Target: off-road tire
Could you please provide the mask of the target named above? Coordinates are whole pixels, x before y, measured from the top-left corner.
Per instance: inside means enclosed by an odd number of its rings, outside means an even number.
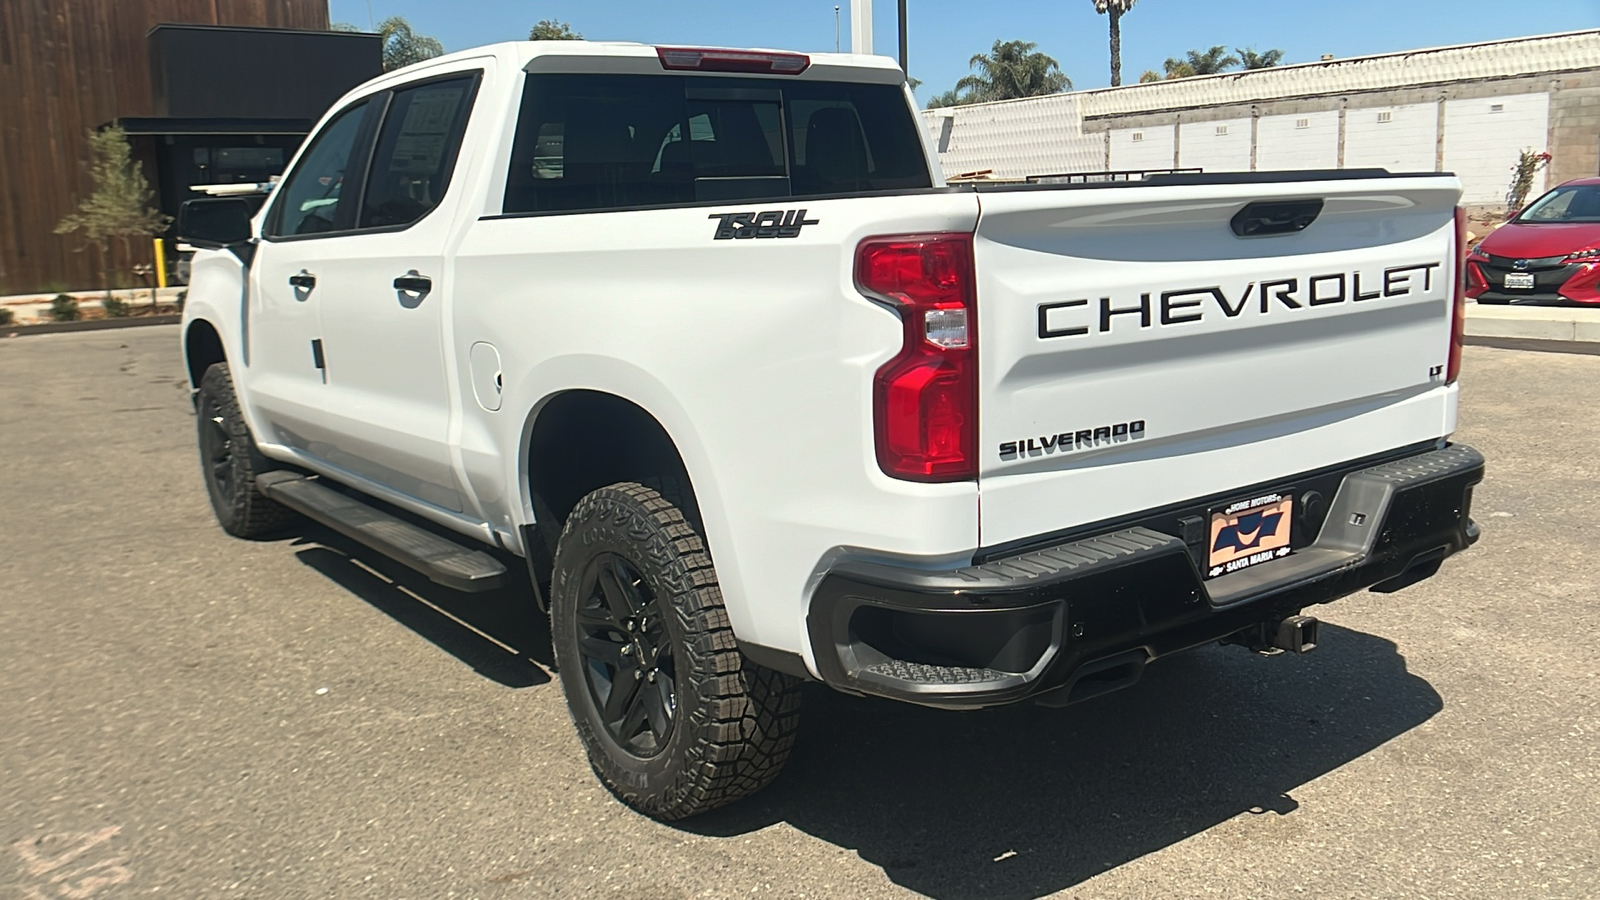
[[[714,567],[702,536],[685,515],[674,484],[653,487],[631,482],[611,485],[584,496],[568,517],[557,547],[551,591],[553,649],[570,714],[595,774],[624,804],[659,820],[679,820],[718,808],[760,790],[775,778],[791,751],[798,727],[800,679],[754,665],[739,652],[723,602]],[[651,753],[642,756],[623,744],[605,720],[591,671],[596,618],[593,579],[585,580],[594,565],[619,563],[638,576],[631,597],[651,596],[670,647],[676,705],[668,733]],[[625,676],[617,668],[608,695]],[[636,660],[650,652],[633,646]]]
[[[227,363],[215,363],[203,375],[195,401],[198,441],[203,475],[211,503],[219,523],[226,532],[239,538],[256,539],[279,533],[296,518],[292,511],[263,495],[256,487],[255,478],[274,467],[259,451],[241,414]]]

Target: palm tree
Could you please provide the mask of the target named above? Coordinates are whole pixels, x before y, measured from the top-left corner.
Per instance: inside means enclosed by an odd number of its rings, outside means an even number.
[[[1121,86],[1121,45],[1120,18],[1134,6],[1137,0],[1093,0],[1097,13],[1108,15],[1110,27],[1110,46],[1111,86]]]
[[[1046,95],[1071,89],[1071,81],[1060,69],[1057,60],[1036,51],[1037,44],[1018,40],[1009,41],[996,40],[990,54],[975,54],[968,64],[979,72],[961,79],[956,86],[957,92],[966,92],[965,102],[985,102]]]
[[[1226,53],[1225,47],[1218,45],[1211,48],[1204,53],[1193,50],[1187,51],[1185,61],[1192,70],[1194,75],[1207,75],[1220,73],[1239,64],[1238,58]]]
[[[951,89],[929,99],[926,106],[927,109],[935,109],[963,105],[973,102],[956,89]]]
[[[395,16],[384,20],[378,24],[377,30],[382,39],[382,57],[384,71],[390,71],[442,55],[444,51],[441,43],[435,38],[415,33],[404,17]]]
[[[1192,66],[1186,61],[1169,57],[1163,64],[1164,72],[1163,78],[1167,80],[1191,77],[1196,74]]]
[[[1226,48],[1220,44],[1202,53],[1196,50],[1188,50],[1184,59],[1169,58],[1164,62],[1165,78],[1172,79],[1217,74],[1240,64],[1239,59],[1226,53]]]
[[[1238,49],[1234,50],[1237,53],[1244,69],[1249,70],[1268,68],[1277,66],[1281,61],[1284,54],[1282,50],[1274,49],[1259,53],[1250,48]]]

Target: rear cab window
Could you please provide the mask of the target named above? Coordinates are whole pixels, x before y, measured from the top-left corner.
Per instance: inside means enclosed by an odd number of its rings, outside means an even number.
[[[701,203],[902,191],[932,187],[918,124],[899,85],[675,75],[531,74],[526,77],[503,208],[506,214],[608,210]]]

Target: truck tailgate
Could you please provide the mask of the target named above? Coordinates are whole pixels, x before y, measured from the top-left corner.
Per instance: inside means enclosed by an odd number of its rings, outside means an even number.
[[[1450,175],[1278,182],[983,191],[975,245],[979,321],[981,538],[987,549],[1250,486],[1444,436],[1454,428],[1455,388],[1446,383],[1456,265],[1454,213],[1461,185]],[[1316,216],[1307,228],[1268,236],[1239,236],[1296,210],[1294,200]]]

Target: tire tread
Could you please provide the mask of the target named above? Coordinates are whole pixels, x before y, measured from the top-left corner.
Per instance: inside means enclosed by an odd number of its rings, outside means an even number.
[[[697,722],[680,715],[678,727],[691,727],[693,740],[676,782],[666,791],[642,793],[610,775],[603,752],[595,748],[592,736],[584,735],[592,766],[608,788],[627,804],[661,820],[682,819],[718,808],[764,788],[778,775],[796,740],[800,703],[800,678],[762,668],[742,656],[723,602],[713,563],[700,534],[684,515],[682,486],[665,481],[649,485],[630,481],[600,489],[580,501],[564,525],[562,547],[569,545],[568,537],[598,518],[626,531],[674,587],[671,606],[681,624],[694,678],[679,677],[680,691],[692,688],[704,717]],[[556,581],[564,580],[568,573],[558,560]],[[575,710],[572,715],[581,732],[587,726]],[[680,696],[680,713],[689,707]]]

